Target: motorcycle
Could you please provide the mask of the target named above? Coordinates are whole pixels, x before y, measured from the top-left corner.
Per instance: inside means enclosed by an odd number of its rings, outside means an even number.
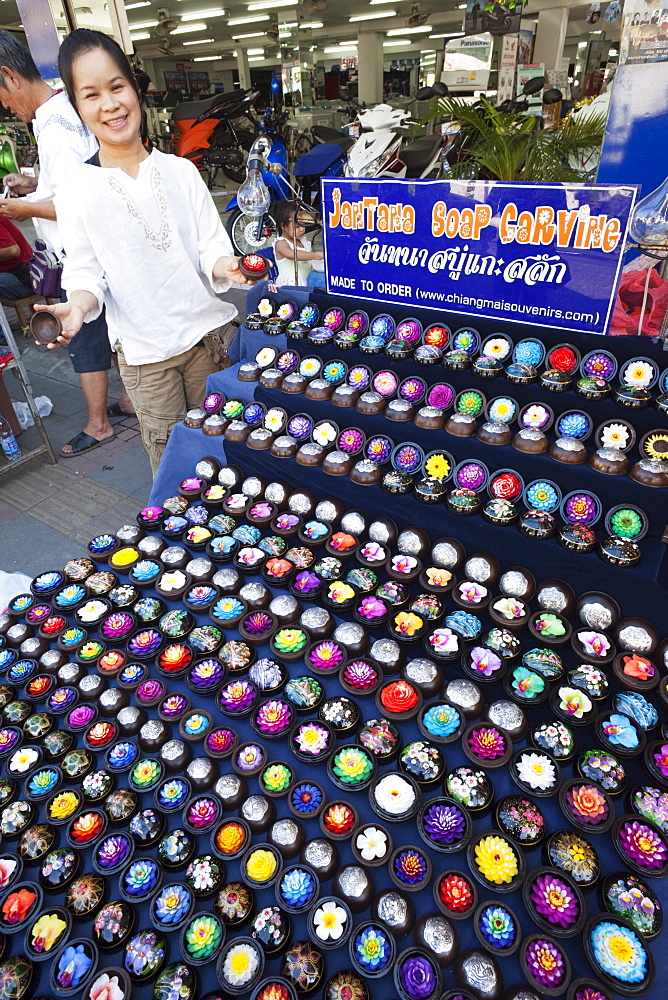
[[[209,189],[213,184],[219,167],[229,179],[241,183],[245,176],[245,163],[247,155],[258,133],[258,125],[252,108],[259,94],[248,91],[235,91],[225,94],[220,94],[202,101],[184,102],[176,106],[171,117],[171,124],[176,135],[175,155],[187,157],[201,170],[207,172]]]
[[[320,176],[342,176],[346,152],[355,141],[339,132],[331,136],[337,140],[320,143],[296,159],[293,170],[296,186],[291,183],[288,172],[287,149],[284,132],[289,113],[268,110],[260,123],[260,134],[249,153],[249,161],[264,163],[260,173],[272,201],[283,199],[296,199],[312,218],[316,218],[320,194]],[[272,245],[278,234],[274,220],[267,211],[260,220],[244,215],[235,194],[226,207],[231,213],[226,224],[228,234],[237,252],[243,254],[252,252],[263,253]]]
[[[294,192],[289,182],[287,150],[283,135],[284,127],[288,117],[288,112],[281,112],[268,109],[259,123],[259,134],[249,150],[249,161],[255,156],[266,164],[261,170],[262,179],[269,191],[272,200],[292,198]],[[226,206],[226,211],[231,213],[226,222],[226,228],[236,252],[243,256],[249,253],[261,253],[272,244],[277,235],[276,225],[270,215],[266,214],[259,222],[244,215],[238,203],[237,195],[234,195]],[[245,169],[241,181],[246,178]]]
[[[393,109],[388,105],[380,104],[372,109],[359,112],[357,120],[362,132],[349,152],[345,172],[346,176],[357,177],[425,178],[440,172],[441,155],[444,147],[444,137],[439,134],[421,137],[404,146],[401,131],[411,124],[410,112]],[[439,82],[432,87],[420,88],[414,101],[423,101],[448,95],[447,87]]]

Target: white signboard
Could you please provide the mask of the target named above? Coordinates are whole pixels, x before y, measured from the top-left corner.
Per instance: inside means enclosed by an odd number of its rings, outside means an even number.
[[[464,37],[449,40],[446,44],[442,80],[451,90],[482,90],[487,89],[492,56],[493,37],[488,33]]]

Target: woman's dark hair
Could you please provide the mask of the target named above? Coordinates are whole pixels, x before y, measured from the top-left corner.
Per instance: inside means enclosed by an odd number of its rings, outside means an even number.
[[[283,230],[290,222],[294,222],[299,210],[299,203],[295,200],[280,200],[275,202],[272,207],[271,212],[277,227],[279,234],[281,234]]]
[[[71,104],[78,112],[73,82],[73,68],[75,60],[80,56],[92,50],[101,49],[107,53],[115,63],[120,73],[128,82],[136,93],[141,107],[141,97],[133,71],[127,57],[115,40],[99,31],[88,29],[76,29],[64,38],[59,50],[58,61],[59,74],[65,86]]]

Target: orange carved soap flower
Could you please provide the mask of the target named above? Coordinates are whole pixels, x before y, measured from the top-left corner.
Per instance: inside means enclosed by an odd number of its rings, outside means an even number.
[[[655,674],[654,668],[649,660],[636,654],[623,657],[623,672],[627,675],[642,680],[649,680],[653,678]]]
[[[36,899],[36,894],[26,889],[22,889],[17,892],[11,893],[4,902],[2,907],[2,911],[5,923],[12,925],[22,922],[32,907]]]
[[[602,821],[608,814],[608,806],[604,795],[595,787],[591,785],[573,786],[567,796],[571,800],[574,811],[579,814],[587,822],[595,824]]]

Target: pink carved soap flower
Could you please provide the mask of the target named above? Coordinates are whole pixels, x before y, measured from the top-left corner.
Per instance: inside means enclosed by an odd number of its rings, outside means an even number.
[[[473,670],[482,676],[489,677],[493,675],[502,665],[502,660],[491,650],[484,647],[476,646],[471,650],[470,657],[470,664]]]
[[[577,637],[588,655],[599,657],[605,656],[610,648],[610,643],[606,636],[601,633],[593,631],[586,631],[577,633]]]
[[[360,615],[368,619],[373,619],[382,618],[387,612],[387,608],[383,601],[376,597],[372,596],[367,596],[361,601],[358,610]]]
[[[292,720],[292,714],[289,705],[284,701],[277,699],[273,699],[260,706],[257,713],[257,727],[264,732],[273,734],[283,732]]]
[[[484,728],[474,730],[469,737],[468,742],[469,746],[474,754],[482,759],[493,759],[503,755],[506,751],[506,742],[504,737],[500,731],[494,727]]]
[[[654,753],[654,759],[655,765],[664,777],[668,777],[668,744],[665,744],[660,747],[659,751]]]
[[[465,581],[459,585],[459,596],[461,600],[467,603],[475,604],[479,603],[486,597],[488,592],[486,588],[472,581]]]

